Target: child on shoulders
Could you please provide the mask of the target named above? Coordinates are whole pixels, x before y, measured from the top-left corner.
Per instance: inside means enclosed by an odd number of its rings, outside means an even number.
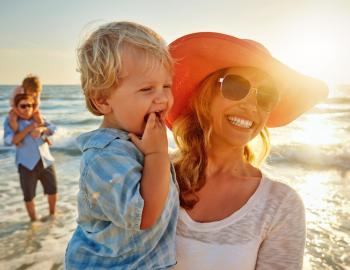
[[[8,116],[10,128],[16,133],[18,129],[18,124],[17,119],[18,121],[19,112],[16,107],[14,103],[15,96],[19,94],[26,94],[31,95],[34,99],[33,116],[33,120],[39,125],[44,125],[44,120],[39,109],[41,92],[42,90],[42,86],[40,81],[38,77],[30,74],[23,78],[22,85],[16,87],[13,91],[12,95],[10,99],[10,103],[11,109]],[[43,134],[43,140],[47,142],[49,146],[53,143],[51,141],[47,136]]]

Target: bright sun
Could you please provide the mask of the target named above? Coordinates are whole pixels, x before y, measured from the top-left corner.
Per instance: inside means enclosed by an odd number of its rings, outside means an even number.
[[[293,26],[287,33],[285,37],[288,47],[282,57],[285,63],[299,71],[307,75],[313,76],[326,81],[330,83],[342,81],[348,77],[348,71],[341,69],[347,59],[350,59],[350,51],[347,47],[347,44],[350,44],[349,35],[345,36],[338,28],[336,22],[340,24],[338,16],[334,15],[334,18],[329,17],[322,17],[322,14],[312,17],[299,21],[293,22]]]

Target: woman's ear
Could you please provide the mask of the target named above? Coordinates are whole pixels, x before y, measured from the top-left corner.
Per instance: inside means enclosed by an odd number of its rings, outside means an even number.
[[[108,103],[106,98],[105,98],[99,97],[101,98],[92,98],[90,99],[93,104],[98,111],[102,114],[104,115],[108,114],[112,112],[112,109],[109,103]]]

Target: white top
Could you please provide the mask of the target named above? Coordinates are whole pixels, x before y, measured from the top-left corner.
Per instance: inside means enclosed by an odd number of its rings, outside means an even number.
[[[262,270],[295,270],[302,269],[302,265],[305,241],[305,215],[303,203],[299,196],[291,187],[263,176],[259,185],[255,192],[244,206],[223,220],[205,223],[195,222],[182,207],[177,228],[177,264],[175,269],[194,270],[224,269],[243,270],[251,270],[255,269]]]

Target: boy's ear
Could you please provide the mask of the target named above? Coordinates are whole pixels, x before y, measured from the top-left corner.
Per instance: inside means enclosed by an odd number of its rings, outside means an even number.
[[[108,114],[113,111],[112,110],[111,107],[107,101],[107,99],[105,98],[92,98],[90,99],[93,104],[100,113],[104,115]]]

